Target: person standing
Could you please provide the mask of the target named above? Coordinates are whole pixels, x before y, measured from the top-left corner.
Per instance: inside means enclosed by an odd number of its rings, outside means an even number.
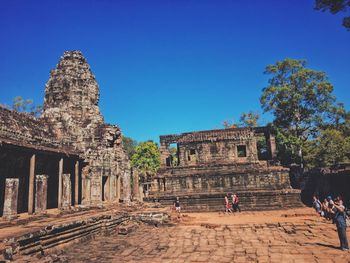
[[[237,193],[234,193],[232,199],[233,199],[234,207],[233,205],[234,212],[241,212],[241,210],[239,206],[239,199]]]
[[[313,206],[316,212],[321,215],[322,209],[321,210],[322,205],[317,196],[313,196]]]
[[[174,203],[174,205],[176,212],[180,213],[181,211],[180,203],[179,198],[180,197],[176,197],[176,199]]]
[[[344,207],[343,202],[338,196],[333,203],[332,199],[329,203],[333,206],[332,211],[333,215],[334,214],[333,218],[336,224],[339,238],[340,242],[340,249],[344,251],[348,251],[350,249],[349,248],[346,231],[346,218],[345,205]]]

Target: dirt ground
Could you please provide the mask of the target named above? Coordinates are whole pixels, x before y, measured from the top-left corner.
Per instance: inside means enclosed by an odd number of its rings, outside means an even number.
[[[62,261],[71,262],[279,262],[319,262],[350,262],[350,253],[338,249],[339,243],[335,225],[315,214],[313,210],[309,208],[264,212],[244,212],[235,214],[213,213],[187,213],[180,216],[173,214],[175,226],[156,227],[147,225],[139,225],[137,230],[127,235],[121,235],[99,236],[85,243],[73,245],[66,249],[58,256]]]

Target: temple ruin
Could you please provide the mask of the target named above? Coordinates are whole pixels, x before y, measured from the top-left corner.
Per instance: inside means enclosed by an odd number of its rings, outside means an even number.
[[[246,210],[272,209],[301,206],[300,191],[291,188],[289,176],[289,169],[276,165],[275,159],[276,155],[275,138],[268,127],[259,127],[255,128],[237,128],[192,132],[175,135],[160,136],[161,168],[157,176],[153,179],[149,196],[149,200],[158,200],[164,204],[171,205],[177,196],[181,198],[182,207],[189,211],[219,211],[223,209],[223,196],[228,193],[237,192],[240,198],[241,207]],[[258,150],[258,143],[266,147]],[[176,154],[172,153],[175,148]]]
[[[130,165],[122,145],[122,133],[118,126],[105,123],[98,106],[99,98],[99,87],[93,74],[88,64],[80,51],[66,51],[63,55],[56,67],[51,73],[45,88],[45,96],[42,116],[36,118],[26,113],[20,113],[0,107],[0,214],[9,218],[14,217],[19,213],[45,213],[46,209],[54,208],[69,209],[73,206],[81,205],[86,207],[99,206],[106,202],[130,201],[130,185],[122,182],[128,182],[130,175]]]

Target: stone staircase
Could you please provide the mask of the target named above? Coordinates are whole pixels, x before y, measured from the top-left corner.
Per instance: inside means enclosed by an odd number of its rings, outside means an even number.
[[[237,192],[240,202],[240,207],[242,211],[254,211],[273,210],[290,208],[303,207],[300,196],[300,190],[289,189],[287,190],[257,191],[247,191]],[[158,201],[165,206],[172,206],[177,196],[179,195],[182,211],[191,212],[206,212],[225,211],[224,200],[225,191],[220,193],[200,194],[189,194],[185,195],[182,193],[160,196],[158,197],[154,196],[147,199],[144,201]]]

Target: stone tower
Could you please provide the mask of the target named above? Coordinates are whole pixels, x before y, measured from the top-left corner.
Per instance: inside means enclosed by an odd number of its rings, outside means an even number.
[[[125,178],[126,175],[130,176],[130,169],[129,162],[122,146],[121,130],[118,126],[106,124],[100,112],[98,104],[99,100],[99,87],[93,74],[90,69],[90,67],[80,51],[65,51],[55,69],[51,71],[50,78],[47,83],[45,89],[45,97],[42,118],[49,123],[57,137],[64,142],[73,146],[80,152],[86,163],[82,175],[82,197],[82,203],[87,204],[99,204],[103,201],[112,201],[121,198],[127,200],[129,196],[120,196],[120,192],[121,178]]]

